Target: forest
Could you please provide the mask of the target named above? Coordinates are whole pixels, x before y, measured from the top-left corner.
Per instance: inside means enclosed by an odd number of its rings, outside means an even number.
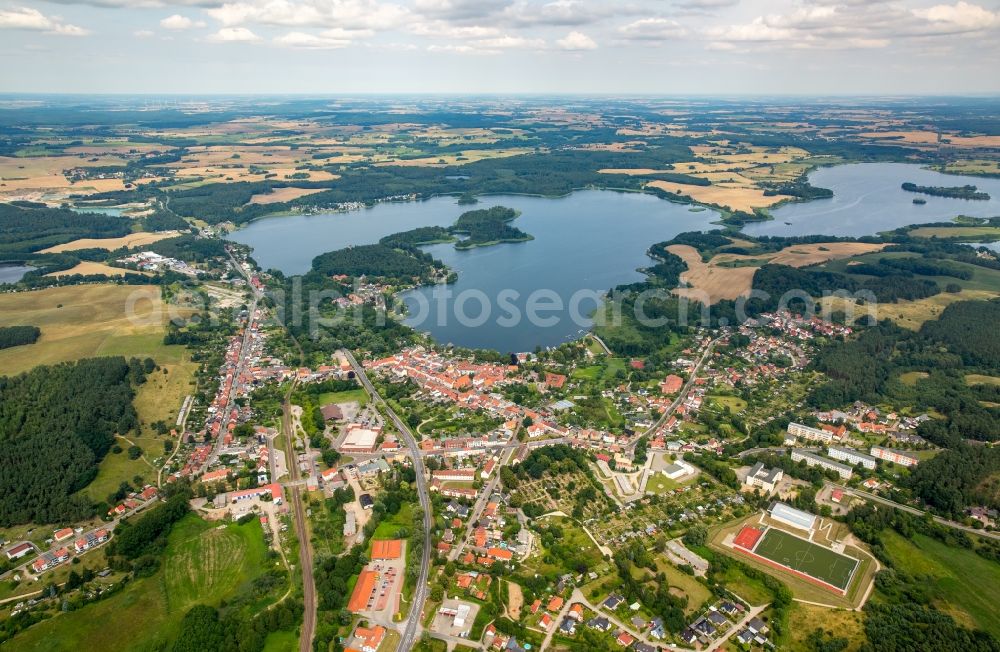
[[[125,236],[132,231],[130,218],[93,213],[79,213],[65,208],[26,208],[0,203],[0,257],[22,255],[82,238],[109,238]]]
[[[443,263],[434,259],[429,255],[414,248],[398,249],[385,244],[355,246],[321,254],[313,259],[312,272],[325,276],[343,275],[354,278],[364,276],[381,278],[400,283],[412,283],[415,278],[427,282],[438,272],[445,269]]]
[[[0,377],[0,488],[0,527],[29,522],[44,523],[78,520],[93,513],[93,507],[85,498],[74,493],[86,486],[96,475],[98,464],[112,446],[115,433],[126,433],[137,425],[137,416],[132,404],[135,389],[155,367],[152,360],[126,360],[121,357],[107,357],[39,367],[15,377]]]
[[[0,327],[0,350],[11,347],[32,344],[37,340],[41,333],[40,329],[35,326],[9,326],[7,327]]]
[[[223,240],[208,238],[199,238],[189,234],[185,234],[172,238],[168,238],[147,245],[143,248],[166,257],[174,258],[191,263],[202,262],[208,259],[227,256]]]
[[[532,236],[507,223],[518,217],[518,212],[510,208],[501,206],[496,206],[491,208],[470,211],[463,213],[449,230],[453,233],[467,235],[465,239],[458,241],[455,245],[456,249],[467,249],[479,246],[503,242],[520,242],[531,240]]]
[[[976,185],[969,185],[949,187],[927,186],[922,186],[909,182],[904,182],[901,187],[905,191],[924,194],[931,196],[970,200],[990,200],[990,195],[985,192],[979,192]]]

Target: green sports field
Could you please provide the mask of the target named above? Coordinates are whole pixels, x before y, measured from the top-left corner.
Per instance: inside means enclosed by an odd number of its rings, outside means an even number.
[[[769,528],[753,551],[755,554],[844,590],[846,589],[858,564],[857,560],[838,553],[775,528]]]

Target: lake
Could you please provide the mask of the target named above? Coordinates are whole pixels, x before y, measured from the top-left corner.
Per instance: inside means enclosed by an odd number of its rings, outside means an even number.
[[[23,265],[10,265],[0,264],[0,284],[7,283],[15,283],[20,280],[26,273],[35,269],[35,267]]]
[[[427,201],[383,204],[362,211],[263,218],[228,236],[231,240],[254,247],[254,257],[263,268],[276,268],[289,275],[307,272],[315,255],[349,246],[373,243],[385,235],[423,226],[450,226],[464,210],[503,205],[522,211],[514,225],[535,237],[532,241],[459,251],[451,243],[424,247],[460,274],[457,284],[419,288],[402,295],[410,311],[407,324],[430,333],[437,341],[469,347],[493,348],[502,352],[532,350],[537,346],[552,346],[579,336],[590,325],[586,317],[597,305],[597,295],[617,285],[644,279],[636,269],[650,264],[647,247],[684,231],[713,229],[718,216],[714,211],[692,212],[689,207],[642,194],[587,190],[556,199],[521,196],[484,197],[476,207],[458,206],[455,197],[439,197]],[[874,163],[845,165],[815,170],[809,177],[812,184],[834,190],[834,198],[785,205],[774,211],[774,221],[746,225],[744,232],[753,235],[868,235],[910,224],[950,220],[960,214],[981,217],[1000,216],[1000,180],[941,174],[912,164]],[[903,191],[900,186],[907,181],[930,186],[975,185],[992,196],[988,202],[934,197]],[[923,206],[911,203],[916,196],[927,200]],[[534,319],[527,319],[529,305],[534,307]]]
[[[923,169],[919,165],[895,163],[860,163],[817,169],[807,177],[812,185],[831,189],[835,193],[832,198],[784,205],[772,211],[773,221],[748,224],[742,230],[749,235],[792,236],[818,234],[844,236],[874,235],[879,232],[917,223],[948,221],[959,215],[978,217],[1000,216],[1000,179],[953,175]],[[981,201],[942,198],[901,190],[901,184],[908,181],[925,186],[953,186],[974,185],[991,196],[989,201]],[[913,204],[914,197],[926,200],[924,205]]]
[[[574,338],[590,325],[586,317],[597,305],[597,296],[615,286],[644,279],[637,269],[653,262],[645,253],[650,245],[685,231],[710,229],[719,215],[713,211],[691,212],[689,207],[642,194],[589,190],[554,199],[523,196],[489,196],[475,206],[458,206],[456,197],[440,197],[421,202],[383,204],[358,212],[268,218],[259,220],[228,236],[231,240],[254,247],[254,258],[264,269],[277,268],[290,275],[307,272],[315,255],[352,245],[373,243],[385,235],[422,226],[449,226],[466,210],[505,205],[522,212],[513,225],[534,236],[534,240],[459,251],[451,243],[429,246],[424,249],[458,272],[458,282],[449,286],[420,288],[402,295],[411,312],[407,324],[430,333],[437,341],[469,347],[487,347],[504,352],[533,350],[537,346],[552,346]],[[537,318],[529,320],[529,308]],[[490,306],[484,318],[483,305]]]

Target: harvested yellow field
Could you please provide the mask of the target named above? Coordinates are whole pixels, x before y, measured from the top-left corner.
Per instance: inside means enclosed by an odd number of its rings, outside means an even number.
[[[701,255],[695,248],[688,245],[670,245],[667,250],[683,259],[689,269],[681,274],[680,278],[688,287],[675,289],[674,294],[704,303],[715,303],[721,300],[734,300],[749,293],[756,267],[719,267],[703,262]]]
[[[289,187],[285,188],[275,188],[270,194],[259,194],[253,195],[249,203],[254,204],[268,204],[288,202],[301,197],[321,192],[325,189],[312,189]]]
[[[796,267],[801,267],[878,251],[882,250],[887,244],[862,243],[858,242],[829,242],[798,245],[791,246],[773,254],[751,255],[745,255],[721,253],[713,257],[709,264],[715,265],[740,261],[749,261],[765,259],[770,263]]]
[[[375,165],[382,166],[421,167],[426,166],[430,167],[452,165],[460,165],[488,159],[512,157],[530,153],[535,150],[528,148],[513,148],[511,149],[483,150],[467,150],[459,153],[411,159],[398,159],[394,157],[388,157],[378,161]]]
[[[675,289],[675,294],[693,299],[714,303],[721,300],[733,300],[750,292],[754,274],[761,265],[769,263],[801,267],[881,250],[886,244],[852,243],[847,241],[790,246],[777,252],[754,255],[729,254],[725,253],[717,254],[706,264],[696,248],[686,245],[671,245],[666,249],[683,259],[689,269],[679,277],[688,287]],[[742,262],[746,264],[733,265]]]
[[[67,270],[49,273],[45,276],[56,277],[70,276],[75,274],[88,275],[122,276],[127,272],[133,271],[114,267],[101,263],[89,261],[83,261],[74,267]],[[132,272],[135,273],[144,273],[142,272]]]
[[[756,208],[767,208],[789,198],[781,195],[765,196],[764,191],[759,189],[728,184],[724,185],[698,186],[657,180],[651,182],[646,186],[660,189],[672,193],[689,197],[698,203],[714,205],[737,211],[751,212]]]
[[[181,233],[177,231],[166,231],[162,232],[139,232],[116,238],[104,238],[98,239],[90,238],[80,239],[41,250],[40,253],[59,253],[84,249],[98,248],[112,251],[124,247],[132,248],[144,246],[160,240],[177,236]]]
[[[949,144],[955,146],[975,148],[984,147],[1000,147],[1000,135],[981,135],[979,136],[966,137],[954,136],[943,136],[943,140]]]
[[[163,334],[172,309],[178,317],[189,316],[194,310],[169,308],[162,303],[159,286],[147,286],[97,284],[60,287],[0,295],[0,326],[31,324],[41,328],[41,336],[35,344],[0,350],[0,375],[19,373],[35,366],[103,355],[152,356],[160,363],[175,363],[185,359],[185,348],[180,345],[163,345]]]
[[[978,300],[986,300],[998,297],[996,293],[978,290],[965,290],[959,293],[943,293],[915,301],[902,301],[895,303],[881,303],[871,307],[872,313],[877,320],[890,319],[898,325],[913,330],[918,330],[926,321],[938,318],[945,308],[952,303],[959,301]],[[823,308],[832,311],[854,311],[855,319],[868,314],[868,307],[858,306],[853,302],[834,297],[827,297],[820,300]]]
[[[937,144],[939,136],[936,132],[922,131],[915,130],[913,131],[894,131],[866,132],[859,134],[861,137],[879,140],[891,140],[911,144]]]

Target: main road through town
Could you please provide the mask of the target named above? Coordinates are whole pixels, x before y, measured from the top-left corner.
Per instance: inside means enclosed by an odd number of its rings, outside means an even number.
[[[407,620],[397,650],[403,652],[411,650],[420,632],[420,621],[427,595],[427,583],[430,565],[432,511],[422,456],[416,439],[407,425],[382,398],[368,378],[363,368],[350,351],[344,350],[343,353],[352,366],[357,377],[375,404],[383,409],[400,433],[411,452],[418,494],[423,514],[423,536],[424,540],[420,571]]]

